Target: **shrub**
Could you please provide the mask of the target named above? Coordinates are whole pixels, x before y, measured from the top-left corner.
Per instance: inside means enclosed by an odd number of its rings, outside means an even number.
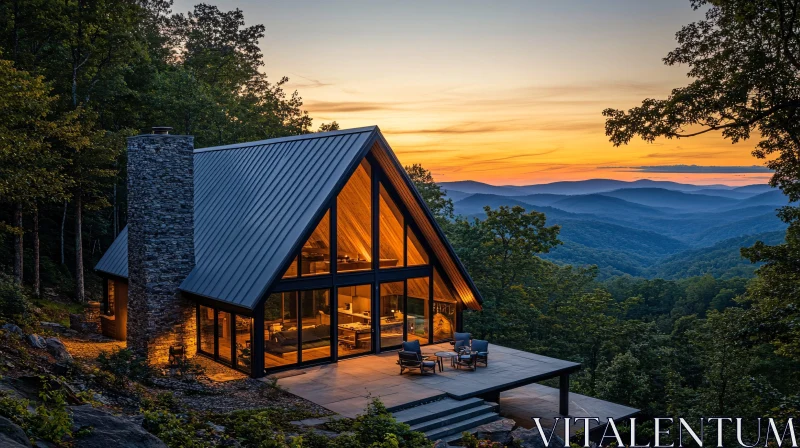
[[[246,448],[261,448],[284,447],[286,438],[277,426],[270,418],[270,412],[265,411],[254,413],[239,413],[238,418],[232,420],[233,425],[230,429],[239,443]]]
[[[45,385],[39,395],[43,402],[32,412],[28,410],[29,401],[24,399],[17,399],[5,393],[0,394],[0,415],[9,419],[24,429],[29,436],[58,444],[72,436],[72,419],[67,410],[67,404],[64,392],[60,389],[51,390]]]
[[[369,447],[373,446],[382,448],[394,446],[408,448],[427,447],[431,445],[423,433],[411,431],[410,426],[396,421],[392,415],[379,399],[374,399],[367,407],[365,414],[357,416],[353,425],[354,435],[360,446]]]
[[[12,318],[27,314],[30,307],[30,301],[21,288],[14,282],[12,278],[4,274],[0,274],[0,316],[7,318]]]
[[[197,436],[198,427],[170,412],[166,410],[157,410],[151,411],[143,410],[144,419],[143,424],[144,428],[155,435],[171,448],[185,448],[204,447],[209,445]]]
[[[124,385],[125,379],[127,378],[134,381],[146,382],[152,377],[152,371],[145,358],[137,356],[130,349],[116,349],[109,354],[106,352],[101,352],[97,359],[99,364],[102,369],[114,375],[117,380],[118,385]]]

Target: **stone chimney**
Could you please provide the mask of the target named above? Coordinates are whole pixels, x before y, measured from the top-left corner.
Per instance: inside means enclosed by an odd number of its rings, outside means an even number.
[[[128,138],[128,249],[129,291],[127,333],[128,348],[147,357],[152,365],[164,365],[167,361],[170,346],[184,345],[189,357],[196,351],[196,321],[194,304],[181,296],[178,287],[194,267],[194,227],[193,136],[168,135],[169,128],[158,127],[150,134]]]

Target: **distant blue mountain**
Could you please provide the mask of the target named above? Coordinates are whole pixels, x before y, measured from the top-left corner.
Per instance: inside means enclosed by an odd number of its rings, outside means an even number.
[[[624,274],[647,277],[657,276],[675,278],[685,275],[699,275],[706,272],[721,276],[751,275],[755,268],[738,256],[738,247],[732,246],[746,241],[749,246],[758,235],[768,235],[771,242],[782,235],[787,225],[776,217],[775,208],[788,204],[787,198],[780,192],[765,185],[751,185],[743,187],[702,186],[647,180],[631,182],[597,179],[580,182],[564,182],[527,186],[494,186],[477,182],[443,183],[458,215],[481,218],[485,216],[483,207],[516,206],[545,213],[549,224],[561,225],[560,239],[564,242],[544,257],[557,262],[577,265],[596,264],[602,277]],[[716,262],[708,253],[721,257]]]
[[[634,181],[623,181],[607,179],[591,179],[580,181],[566,181],[532,185],[518,186],[505,185],[499,186],[473,181],[441,182],[440,186],[447,191],[452,190],[474,194],[478,193],[485,194],[492,194],[506,196],[519,196],[533,194],[556,194],[573,195],[598,193],[621,189],[644,188],[662,188],[677,191],[695,191],[708,188],[726,190],[733,190],[733,187],[722,185],[710,185],[702,186],[666,181],[657,181],[645,179]],[[738,187],[742,192],[746,192],[742,187]],[[764,192],[759,190],[754,193]]]
[[[663,189],[664,188],[642,188],[640,189],[623,189],[602,193],[604,195],[622,199],[631,202],[644,205],[656,207],[668,207],[679,210],[707,211],[720,208],[724,206],[737,204],[740,200],[726,197],[714,196]]]

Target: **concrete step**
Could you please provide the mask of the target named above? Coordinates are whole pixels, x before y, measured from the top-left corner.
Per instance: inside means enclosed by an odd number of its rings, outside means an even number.
[[[466,410],[472,408],[484,405],[485,401],[478,398],[472,398],[464,400],[455,400],[451,398],[444,398],[444,399],[414,407],[392,413],[397,421],[413,426],[426,421],[433,420]]]
[[[427,432],[440,428],[471,419],[471,418],[487,414],[495,413],[495,409],[493,406],[486,404],[481,404],[483,405],[473,407],[457,412],[446,414],[438,418],[423,421],[413,425],[411,427],[412,431]]]
[[[461,434],[465,431],[469,431],[478,426],[498,420],[500,417],[497,413],[493,412],[486,412],[470,418],[425,432],[426,437],[432,441],[443,439],[449,439],[456,440],[461,438]]]

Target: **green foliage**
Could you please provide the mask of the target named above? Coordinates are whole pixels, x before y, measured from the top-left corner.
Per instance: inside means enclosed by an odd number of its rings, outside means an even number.
[[[143,410],[144,420],[142,424],[145,429],[155,435],[171,448],[196,448],[208,446],[203,439],[199,438],[196,433],[200,428],[195,422],[191,422],[167,410]]]
[[[405,170],[409,176],[417,190],[437,221],[441,226],[446,227],[449,222],[454,219],[454,208],[452,200],[447,197],[445,191],[437,184],[434,181],[432,173],[419,164],[415,164],[410,166],[406,166]]]
[[[273,422],[271,417],[274,413],[267,411],[253,413],[243,413],[233,417],[228,421],[231,426],[230,431],[244,448],[265,448],[282,447],[286,445],[286,438],[284,435]]]
[[[27,296],[21,288],[7,275],[0,273],[0,316],[7,319],[11,319],[26,314],[30,308],[30,302]]]
[[[146,382],[149,380],[153,373],[151,368],[148,364],[146,359],[137,355],[132,351],[128,349],[115,349],[110,354],[104,351],[98,356],[97,361],[101,368],[113,375],[118,385],[124,386],[128,379],[133,381]]]
[[[7,418],[22,427],[30,437],[59,444],[71,437],[72,418],[67,410],[66,396],[61,389],[50,389],[45,381],[45,385],[38,395],[42,403],[32,411],[29,410],[30,404],[28,400],[14,398],[6,392],[0,392],[0,415]]]
[[[366,409],[364,414],[358,416],[354,421],[353,428],[355,439],[361,447],[404,447],[408,448],[417,447],[429,447],[430,443],[422,433],[412,431],[408,425],[397,422],[379,399],[373,399]]]

